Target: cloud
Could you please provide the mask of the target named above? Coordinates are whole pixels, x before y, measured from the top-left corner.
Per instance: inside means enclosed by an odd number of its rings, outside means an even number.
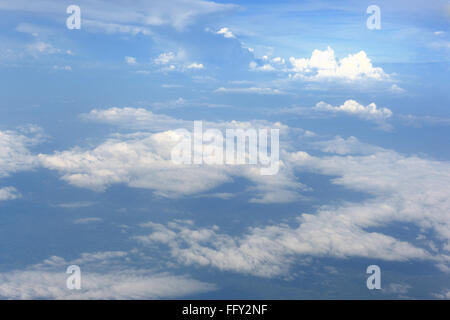
[[[29,148],[41,142],[44,138],[41,128],[34,126],[29,126],[27,127],[20,128],[16,131],[0,131],[0,178],[9,176],[12,173],[21,171],[30,170],[38,164],[34,155],[29,150]]]
[[[94,109],[90,113],[80,116],[84,119],[114,125],[118,125],[135,129],[141,129],[149,131],[161,131],[185,127],[188,125],[187,121],[177,119],[161,114],[156,114],[143,108],[134,108],[126,107],[124,108]]]
[[[160,244],[169,247],[171,257],[181,264],[207,266],[230,271],[265,277],[274,277],[288,275],[291,267],[302,257],[331,257],[343,259],[354,257],[395,261],[425,260],[435,262],[437,267],[444,272],[450,269],[450,225],[447,214],[450,209],[450,163],[401,155],[394,151],[372,146],[367,150],[354,138],[348,140],[348,146],[339,138],[340,146],[330,150],[333,141],[322,145],[325,151],[339,155],[314,156],[302,151],[284,153],[283,162],[295,172],[310,172],[329,176],[331,182],[351,190],[367,194],[372,197],[360,202],[349,202],[319,207],[316,212],[299,214],[294,223],[281,223],[249,228],[244,234],[234,236],[221,232],[218,226],[198,228],[193,223],[173,222],[164,225],[151,222],[145,225],[153,230],[149,233],[134,238],[144,245]],[[419,241],[415,243],[395,238],[387,228],[395,223],[416,225],[423,232],[433,233],[439,244],[430,251],[428,246]]]
[[[187,68],[188,69],[202,69],[204,68],[203,64],[193,63],[192,63],[188,65]]]
[[[225,27],[222,28],[215,33],[222,35],[226,38],[235,38],[234,34],[229,29]]]
[[[125,58],[125,62],[130,65],[136,65],[137,63],[136,58],[134,57],[126,56]]]
[[[70,209],[77,208],[84,208],[92,206],[96,203],[92,202],[86,201],[78,201],[80,202],[75,202],[61,203],[54,206],[64,208]]]
[[[83,150],[79,148],[48,154],[38,154],[41,165],[46,168],[59,171],[62,175],[62,179],[73,185],[101,192],[113,184],[124,183],[131,187],[149,189],[159,196],[174,198],[206,192],[224,183],[233,181],[233,177],[242,177],[248,180],[251,184],[247,191],[251,194],[250,202],[267,203],[293,202],[301,199],[300,191],[306,190],[304,185],[296,181],[287,168],[281,166],[276,177],[260,175],[260,167],[256,165],[204,165],[200,166],[175,164],[171,159],[171,151],[181,138],[180,133],[172,130],[182,128],[192,130],[193,122],[176,119],[162,115],[158,115],[144,109],[126,108],[113,108],[105,110],[94,110],[83,116],[83,118],[127,128],[148,131],[126,134],[115,134],[104,142],[90,150]],[[229,122],[203,122],[204,129],[213,128],[223,131],[227,129],[278,128],[282,138],[303,135],[303,131],[293,131],[288,135],[288,128],[280,123],[272,123],[265,121],[241,122],[231,121]],[[166,131],[155,133],[150,132],[164,130]]]
[[[338,61],[335,56],[334,50],[329,47],[322,51],[315,48],[310,58],[300,58],[290,57],[289,60],[293,68],[288,71],[294,72],[296,77],[308,80],[317,81],[332,79],[339,79],[352,81],[365,79],[376,80],[386,80],[390,77],[384,72],[382,68],[373,66],[371,61],[365,52],[361,51],[355,54],[350,54]]]
[[[75,224],[88,224],[98,222],[104,221],[100,218],[94,217],[89,217],[87,218],[81,218],[74,221]]]
[[[393,113],[390,109],[386,108],[377,108],[376,103],[371,103],[366,106],[362,105],[354,100],[346,100],[343,105],[337,106],[333,106],[324,102],[320,102],[316,104],[315,109],[319,111],[322,111],[334,113],[340,113],[352,115],[355,115],[363,119],[377,122],[386,120],[391,117]]]
[[[402,94],[406,92],[406,90],[402,88],[395,84],[393,84],[390,88],[389,90],[393,93],[398,94]]]
[[[295,201],[302,198],[298,192],[304,189],[303,184],[294,181],[282,167],[276,177],[268,176],[261,176],[258,168],[254,166],[242,165],[205,165],[199,166],[174,164],[171,159],[171,150],[181,137],[174,131],[166,131],[154,134],[148,133],[139,133],[123,135],[116,135],[93,149],[84,151],[77,148],[48,155],[40,154],[39,158],[43,167],[60,172],[63,180],[73,185],[99,192],[103,191],[110,185],[122,183],[134,188],[150,189],[158,196],[174,198],[205,192],[227,182],[233,181],[233,177],[242,177],[248,179],[252,184],[250,201],[262,203],[287,202]]]
[[[384,130],[392,130],[392,125],[388,122],[393,116],[393,112],[387,108],[378,108],[375,103],[371,103],[365,106],[352,99],[345,101],[341,106],[333,106],[322,101],[318,103],[313,107],[297,107],[281,108],[273,110],[268,110],[269,113],[291,113],[300,115],[311,118],[326,118],[332,116],[341,115],[354,116],[358,118],[376,123],[378,128]]]
[[[446,289],[446,290],[441,291],[443,292],[433,294],[434,297],[441,299],[450,300],[450,289]]]
[[[148,28],[125,24],[104,22],[88,19],[83,19],[82,22],[83,26],[83,30],[86,30],[93,33],[119,34],[129,34],[134,36],[140,34],[148,36],[153,35],[152,31]]]
[[[196,265],[214,267],[224,271],[230,271],[264,277],[278,277],[288,274],[296,256],[336,257],[342,258],[359,256],[374,259],[398,260],[403,261],[413,258],[426,258],[425,250],[415,248],[407,243],[379,233],[367,233],[360,230],[352,230],[341,224],[334,225],[335,219],[327,223],[326,219],[330,217],[321,216],[316,218],[312,215],[303,215],[298,219],[299,227],[293,227],[283,224],[266,226],[261,228],[250,228],[247,233],[241,236],[232,236],[219,232],[217,225],[209,228],[197,228],[187,223],[171,221],[167,226],[150,222],[145,225],[154,231],[148,235],[136,236],[135,239],[144,245],[153,245],[160,243],[169,247],[171,256],[180,263],[186,265]]]
[[[55,70],[70,71],[72,71],[72,67],[67,65],[65,66],[60,66],[54,65],[53,68]]]
[[[238,7],[232,4],[225,4],[201,0],[178,0],[156,1],[150,2],[142,0],[135,1],[135,5],[130,6],[119,0],[114,0],[110,1],[102,0],[97,1],[79,0],[76,4],[82,8],[83,21],[92,21],[104,24],[127,25],[132,25],[140,27],[150,27],[169,26],[178,30],[182,30],[196,21],[199,17],[229,11]],[[7,1],[0,1],[0,10],[11,10],[59,15],[65,11],[66,5],[62,4],[57,4],[49,0],[43,0],[38,3],[30,3],[24,0],[17,0],[12,3]]]
[[[127,252],[99,252],[91,254],[82,254],[80,258],[72,261],[67,261],[60,257],[54,256],[39,264],[34,265],[22,270],[16,270],[0,273],[0,297],[11,299],[156,299],[181,297],[187,295],[207,292],[217,289],[214,285],[193,279],[185,275],[175,275],[168,273],[157,273],[143,269],[136,269],[125,264],[123,258],[127,256]],[[81,290],[69,290],[66,286],[66,281],[69,276],[66,272],[66,268],[73,264],[81,266]]]
[[[12,187],[2,187],[4,188],[0,188],[0,201],[12,200],[17,199],[21,197],[20,193],[18,192],[16,188]]]
[[[179,55],[177,55],[173,52],[169,52],[165,53],[161,53],[155,60],[154,58],[154,63],[160,65],[165,65],[177,59],[178,59]]]
[[[405,115],[399,115],[398,117],[407,125],[417,127],[421,127],[425,125],[439,125],[443,126],[450,125],[450,118],[431,116],[417,116],[409,114]]]
[[[213,92],[220,93],[239,93],[251,94],[272,95],[277,95],[286,94],[286,93],[277,89],[267,88],[256,87],[240,88],[229,88],[221,87],[217,89]]]
[[[157,66],[161,68],[160,70],[165,72],[170,71],[177,71],[181,72],[194,69],[203,69],[204,65],[200,63],[192,62],[186,62],[187,58],[186,54],[184,50],[179,50],[178,52],[168,51],[170,52],[161,53],[158,57],[153,60],[153,63]]]
[[[27,48],[30,52],[35,53],[48,54],[52,54],[61,53],[61,50],[57,48],[55,48],[52,44],[41,41],[37,41],[27,46]]]

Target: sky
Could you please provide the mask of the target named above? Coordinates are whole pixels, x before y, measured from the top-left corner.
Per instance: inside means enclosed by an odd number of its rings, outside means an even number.
[[[0,0],[0,299],[450,299],[450,28],[450,1],[379,1],[221,1],[191,0],[137,1],[50,1]],[[279,130],[279,170],[274,175],[261,175],[257,165],[176,164],[170,158],[181,128],[192,132],[195,121],[224,133],[229,129]],[[81,271],[81,289],[67,288],[68,266],[77,265]],[[378,265],[381,272],[381,288],[369,290],[367,266]],[[379,27],[369,29],[372,12],[366,10],[373,4],[379,8]],[[72,26],[70,4],[80,8],[80,28]]]

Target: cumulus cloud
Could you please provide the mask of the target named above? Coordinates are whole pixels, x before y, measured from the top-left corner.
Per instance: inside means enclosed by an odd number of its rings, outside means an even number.
[[[346,202],[331,206],[323,206],[313,213],[303,213],[296,219],[295,225],[279,223],[250,229],[242,235],[234,236],[221,232],[217,226],[198,228],[191,223],[172,222],[167,225],[148,223],[153,232],[135,238],[145,245],[159,243],[169,247],[171,256],[181,264],[209,266],[224,270],[269,277],[287,275],[291,267],[299,257],[330,257],[342,258],[357,257],[395,261],[423,260],[434,261],[441,271],[449,270],[450,226],[447,213],[450,209],[450,174],[450,163],[410,156],[404,156],[393,151],[375,147],[362,151],[363,145],[359,145],[355,138],[349,139],[348,144],[340,138],[340,146],[333,149],[329,147],[333,142],[321,145],[325,151],[336,155],[316,157],[302,151],[285,153],[284,162],[297,172],[313,172],[331,177],[331,183],[356,191],[368,194],[370,198],[361,202]],[[383,228],[396,223],[414,224],[421,230],[429,230],[441,242],[431,250],[421,242],[413,243],[396,238]]]
[[[259,169],[253,166],[237,165],[205,165],[199,166],[174,164],[171,159],[171,151],[181,137],[176,131],[166,131],[154,134],[148,133],[140,133],[124,135],[117,135],[91,150],[81,150],[77,148],[48,155],[40,154],[39,158],[43,166],[50,169],[59,171],[62,175],[62,179],[73,185],[97,191],[103,191],[112,184],[124,183],[131,187],[148,189],[153,190],[156,195],[167,197],[179,197],[204,192],[224,183],[233,181],[233,177],[243,177],[250,180],[253,184],[251,191],[253,196],[250,200],[254,202],[288,202],[300,197],[299,192],[304,186],[300,183],[294,181],[293,177],[289,177],[287,169],[282,167],[276,178],[271,176],[260,176]]]
[[[131,108],[129,107],[121,108],[113,107],[115,108],[103,109],[93,109],[90,113],[80,116],[85,119],[115,125],[119,125],[135,129],[140,129],[150,131],[163,131],[171,129],[185,127],[188,125],[187,121],[177,119],[161,114],[156,114],[143,108]]]
[[[354,80],[366,79],[379,80],[384,80],[389,79],[389,76],[384,72],[382,68],[373,66],[371,61],[365,52],[361,51],[355,54],[351,54],[339,60],[336,59],[334,50],[329,47],[327,49],[322,51],[318,49],[314,50],[310,58],[300,58],[290,57],[289,60],[292,66],[291,71],[295,73],[295,77],[299,77],[309,80],[318,80],[333,79]]]
[[[357,101],[349,99],[339,106],[334,106],[325,102],[321,101],[312,107],[297,107],[281,108],[274,111],[269,110],[269,112],[273,112],[292,113],[313,118],[317,118],[341,115],[354,116],[364,120],[376,123],[379,129],[389,130],[393,127],[389,122],[393,115],[393,112],[387,108],[379,108],[373,102],[365,106]]]
[[[242,177],[252,182],[247,191],[252,195],[249,201],[264,203],[286,202],[295,201],[302,198],[300,192],[306,190],[304,185],[295,181],[294,177],[282,163],[276,177],[260,175],[260,169],[264,166],[252,165],[187,165],[175,164],[171,159],[171,151],[183,136],[176,129],[184,128],[191,131],[194,122],[176,119],[162,115],[157,115],[145,109],[125,108],[113,108],[105,110],[93,110],[82,118],[133,129],[145,130],[147,132],[114,135],[93,149],[85,150],[78,148],[38,156],[42,166],[60,172],[63,180],[73,185],[97,191],[104,191],[110,185],[124,183],[128,186],[153,190],[156,195],[166,197],[178,197],[205,192],[224,183],[233,181],[234,177]],[[272,123],[265,121],[242,122],[232,121],[228,122],[204,122],[204,129],[212,128],[220,130],[233,129],[279,129],[281,138],[302,136],[307,133],[300,130],[292,130],[280,123]],[[164,132],[151,133],[160,130]]]
[[[222,35],[226,38],[235,38],[234,34],[229,29],[225,27],[224,27],[220,29],[215,33]]]
[[[43,137],[42,130],[38,127],[32,126],[28,126],[15,131],[7,130],[9,131],[0,131],[0,178],[9,176],[12,173],[20,171],[29,170],[38,164],[35,157],[28,149],[33,146],[42,141]]]
[[[320,102],[316,104],[315,109],[319,111],[322,111],[334,113],[342,113],[351,115],[355,115],[359,117],[367,120],[378,121],[383,121],[391,117],[393,113],[390,109],[386,108],[377,108],[376,103],[370,103],[369,105],[365,106],[361,104],[354,100],[346,100],[343,105],[337,106],[333,106],[324,102]]]

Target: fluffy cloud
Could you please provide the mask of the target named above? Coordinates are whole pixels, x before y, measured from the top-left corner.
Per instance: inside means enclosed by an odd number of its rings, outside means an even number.
[[[94,110],[88,114],[83,115],[83,118],[115,125],[131,129],[145,130],[146,132],[127,134],[117,134],[91,150],[74,149],[55,153],[50,155],[44,154],[39,155],[42,166],[62,173],[62,179],[73,185],[97,191],[103,191],[112,184],[124,183],[132,187],[149,189],[159,196],[168,197],[179,197],[206,192],[217,186],[231,181],[236,177],[243,177],[252,184],[247,191],[252,195],[249,201],[263,203],[288,202],[303,198],[299,192],[307,190],[304,185],[296,181],[289,168],[280,163],[280,170],[276,176],[261,176],[259,166],[237,165],[187,165],[175,164],[171,159],[171,151],[181,138],[180,133],[171,130],[182,128],[192,131],[192,122],[155,114],[144,109],[124,108],[112,108],[105,110]],[[281,139],[298,138],[308,134],[301,130],[291,130],[280,123],[272,123],[265,121],[241,122],[231,121],[229,122],[204,122],[204,129],[213,128],[223,131],[227,129],[240,129],[279,128]],[[150,134],[149,131],[166,131]]]
[[[222,28],[215,33],[223,35],[226,38],[235,38],[234,34],[229,29],[225,27]]]
[[[367,120],[378,121],[383,121],[391,117],[393,113],[390,109],[386,108],[377,108],[376,103],[371,103],[366,106],[362,105],[354,100],[346,100],[343,105],[337,106],[333,106],[324,102],[320,102],[316,104],[315,109],[319,111],[322,111],[334,113],[342,113],[351,115],[355,115],[359,117]]]
[[[187,62],[187,56],[184,50],[180,50],[177,52],[171,52],[161,53],[158,57],[153,60],[153,62],[156,66],[160,67],[160,71],[165,71],[163,72],[172,71],[182,71],[180,72],[196,69],[196,70],[203,69],[204,65],[200,63],[194,62]]]
[[[331,182],[352,190],[368,194],[372,197],[359,203],[345,202],[339,205],[323,206],[312,214],[303,213],[296,220],[295,225],[283,223],[248,229],[242,236],[232,236],[221,232],[217,225],[206,228],[197,228],[190,222],[172,222],[166,225],[151,223],[146,224],[153,232],[135,238],[143,244],[160,243],[169,247],[171,256],[181,264],[210,266],[224,270],[269,277],[288,274],[290,267],[301,257],[334,257],[338,258],[359,257],[392,261],[425,260],[434,261],[440,270],[448,273],[450,261],[450,226],[448,215],[450,208],[450,163],[408,156],[374,146],[363,151],[364,146],[354,138],[349,139],[347,147],[345,139],[339,138],[340,147],[330,148],[334,141],[322,145],[324,152],[338,153],[339,155],[316,157],[304,152],[285,153],[284,162],[296,171],[317,173],[332,177]],[[421,235],[431,233],[441,243],[430,252],[428,242],[424,242],[425,236],[418,238],[416,244],[388,235],[386,227],[395,223],[417,225]]]
[[[254,202],[286,202],[293,201],[300,197],[298,191],[305,189],[303,185],[295,181],[289,174],[287,168],[282,167],[277,177],[267,176],[260,176],[259,170],[253,166],[207,165],[198,166],[174,164],[171,159],[171,150],[181,136],[172,130],[155,134],[141,133],[125,135],[117,135],[91,150],[83,151],[77,148],[48,155],[40,154],[39,158],[43,166],[50,169],[59,171],[62,175],[62,179],[73,185],[97,191],[103,191],[112,184],[124,183],[131,187],[148,189],[153,190],[156,195],[167,197],[179,197],[208,191],[221,184],[232,181],[234,177],[243,177],[248,179],[254,184],[250,191],[254,195],[250,200]]]
[[[118,125],[130,128],[151,131],[163,131],[176,128],[188,127],[188,122],[183,120],[176,119],[162,114],[156,114],[143,108],[131,108],[127,107],[125,108],[93,109],[90,113],[80,116],[85,119],[114,125]]]
[[[0,131],[0,178],[9,176],[10,173],[26,170],[30,169],[37,165],[36,157],[30,153],[29,148],[34,145],[40,142],[43,138],[42,130],[37,127],[30,126],[28,127],[21,128],[17,131]]]
[[[374,80],[385,80],[389,78],[382,68],[373,66],[365,51],[361,51],[355,54],[351,54],[343,58],[338,61],[335,56],[334,50],[329,47],[327,49],[322,51],[318,49],[314,50],[310,58],[300,58],[290,57],[289,60],[292,66],[291,71],[295,73],[295,77],[304,78],[310,80],[338,79],[349,80],[371,79]]]
[[[313,118],[330,117],[328,116],[341,115],[354,116],[364,120],[376,123],[378,128],[388,130],[392,128],[391,124],[389,122],[393,115],[393,112],[387,108],[379,108],[373,102],[365,106],[358,102],[350,99],[345,101],[341,106],[333,106],[322,101],[318,103],[313,107],[297,107],[281,108],[274,111],[269,109],[269,112],[276,112],[300,114],[300,115]]]

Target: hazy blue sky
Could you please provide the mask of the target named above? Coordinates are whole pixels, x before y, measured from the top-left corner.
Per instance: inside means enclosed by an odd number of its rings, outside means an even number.
[[[187,0],[143,1],[50,1],[0,0],[0,298],[245,298],[293,299],[310,298],[450,298],[450,38],[449,33],[450,5],[449,1],[223,1]],[[193,120],[202,120],[207,128],[276,128],[280,130],[280,169],[276,175],[262,176],[252,165],[176,165],[169,159],[176,128],[192,129]],[[67,267],[75,264],[81,268],[82,290],[66,289]],[[381,268],[382,290],[368,290],[366,268],[374,264]],[[81,29],[68,29],[66,8],[73,3],[81,9]],[[370,4],[380,7],[381,29],[369,29],[366,24]]]

